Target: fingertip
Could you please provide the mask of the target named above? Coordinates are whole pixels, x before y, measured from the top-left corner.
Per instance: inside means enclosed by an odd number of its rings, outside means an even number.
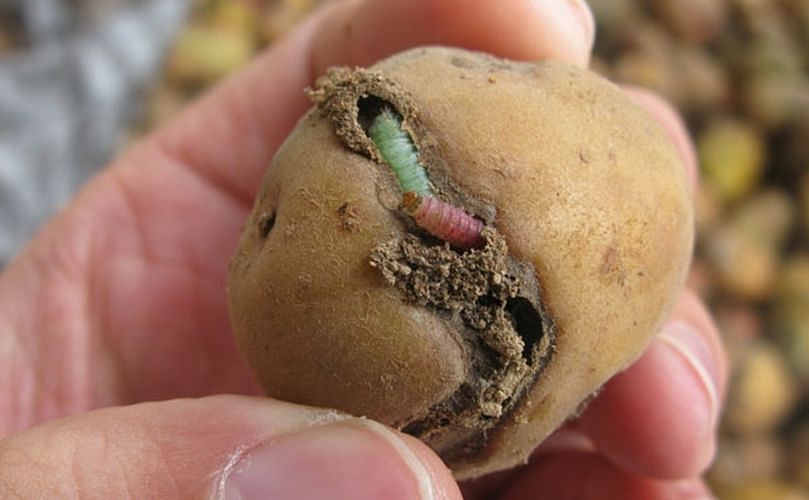
[[[683,163],[693,194],[699,182],[699,173],[697,156],[687,127],[677,111],[664,99],[656,94],[643,88],[632,86],[623,86],[624,91],[634,100],[651,114],[664,128],[676,148]]]
[[[594,38],[594,23],[591,11],[584,0],[568,0],[553,2],[506,0],[495,2],[480,2],[476,0],[352,0],[338,4],[321,27],[314,45],[313,62],[318,73],[335,64],[366,65],[407,48],[428,45],[446,45],[487,52],[503,57],[520,60],[558,59],[582,66],[588,65]]]
[[[729,373],[729,362],[718,327],[706,305],[696,292],[690,289],[685,289],[681,294],[672,313],[670,321],[676,321],[681,320],[690,325],[698,332],[710,351],[710,355],[712,359],[716,385],[719,398],[721,404],[727,391],[727,384]]]
[[[521,475],[501,498],[505,500],[518,500],[530,498],[551,498],[559,500],[596,500],[638,500],[691,499],[711,498],[704,484],[695,478],[677,481],[661,481],[633,474],[616,466],[603,458],[595,454],[572,453],[553,456],[536,462],[531,468]]]
[[[581,48],[577,53],[584,56],[578,63],[584,67],[589,67],[590,58],[595,41],[596,29],[596,23],[594,14],[586,0],[567,0],[566,10],[568,15],[572,17],[570,25],[578,25],[579,30],[578,37]]]
[[[594,441],[598,450],[613,462],[632,472],[653,477],[670,479],[690,477],[705,471],[715,453],[715,434],[726,377],[726,364],[716,330],[700,301],[688,292],[683,294],[672,317],[641,358],[629,368],[612,379],[580,419],[580,426]]]
[[[460,499],[460,493],[448,471],[433,454],[415,439],[407,437],[368,419],[353,418],[318,426],[305,428],[298,432],[267,440],[239,454],[236,461],[230,466],[219,491],[218,498],[246,500],[262,498],[325,498],[358,500],[382,498],[391,499]]]
[[[462,499],[458,483],[454,480],[452,473],[440,458],[424,443],[415,437],[393,430],[373,421],[366,420],[373,430],[390,441],[411,464],[411,468],[423,475],[423,482],[430,485],[430,498],[438,500]]]
[[[700,473],[707,465],[713,452],[713,414],[701,385],[697,386],[689,369],[659,341],[655,341],[640,360],[627,370],[613,378],[590,405],[580,421],[583,429],[593,440],[599,452],[620,467],[640,475],[669,479],[689,477]]]

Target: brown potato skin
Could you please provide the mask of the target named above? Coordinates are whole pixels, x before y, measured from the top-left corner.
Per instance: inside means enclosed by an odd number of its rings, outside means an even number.
[[[449,176],[467,193],[493,204],[497,210],[495,227],[506,238],[511,254],[534,265],[546,308],[557,325],[556,353],[522,403],[502,418],[484,453],[451,465],[458,478],[473,477],[523,462],[537,444],[572,415],[606,380],[637,358],[668,314],[683,283],[693,244],[693,214],[685,172],[678,154],[659,125],[617,87],[590,72],[560,63],[517,64],[457,49],[429,48],[407,51],[373,67],[404,88],[417,107],[422,127],[445,163]],[[406,304],[396,290],[386,285],[367,261],[372,248],[403,233],[390,183],[373,161],[346,149],[317,108],[306,115],[273,160],[231,266],[229,290],[232,323],[240,347],[270,396],[306,404],[331,407],[373,418],[396,427],[448,397],[463,380],[466,368],[463,351],[447,325],[430,310]],[[275,210],[275,223],[266,240],[259,233],[260,219]],[[355,224],[345,224],[348,210]]]

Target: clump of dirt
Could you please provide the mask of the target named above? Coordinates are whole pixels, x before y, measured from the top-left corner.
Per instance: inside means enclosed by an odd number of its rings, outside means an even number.
[[[369,157],[378,162],[382,161],[374,144],[365,132],[372,118],[381,111],[381,107],[386,104],[396,109],[398,114],[404,117],[406,123],[413,124],[415,117],[415,108],[408,94],[395,82],[380,72],[367,70],[343,68],[331,68],[324,77],[319,78],[314,88],[306,91],[310,98],[334,125],[336,133],[350,150]]]
[[[507,249],[504,239],[489,227],[484,231],[486,244],[481,250],[456,251],[445,244],[425,245],[419,237],[411,235],[387,243],[375,248],[371,256],[371,265],[378,268],[387,282],[401,290],[410,302],[445,311],[471,329],[484,334],[485,344],[502,357],[508,359],[517,359],[521,357],[526,344],[514,329],[505,309],[508,299],[515,297],[519,290],[519,279],[508,272],[506,259]]]
[[[443,242],[431,241],[429,237],[412,234],[384,243],[373,250],[370,261],[372,266],[378,269],[387,283],[401,291],[408,302],[434,309],[456,328],[468,358],[469,374],[465,383],[451,398],[432,410],[426,418],[408,425],[405,430],[427,441],[443,441],[441,448],[456,450],[475,445],[473,437],[494,427],[498,419],[511,409],[538,375],[553,352],[552,326],[540,312],[539,289],[531,269],[509,256],[505,238],[492,228],[487,226],[482,233],[485,243],[483,248],[458,251]]]

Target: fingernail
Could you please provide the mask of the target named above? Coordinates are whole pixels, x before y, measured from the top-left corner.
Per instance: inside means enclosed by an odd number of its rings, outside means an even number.
[[[709,402],[712,419],[711,424],[715,428],[719,415],[719,398],[717,388],[718,368],[711,350],[705,338],[692,326],[686,322],[679,320],[664,325],[660,339],[689,365],[703,386]]]
[[[576,21],[581,27],[592,44],[595,34],[595,20],[591,9],[585,0],[562,0]]]
[[[353,419],[331,424],[314,427],[261,444],[240,454],[225,479],[221,497],[231,500],[328,498],[333,499],[430,499],[434,497],[428,470],[413,451],[392,431],[372,421],[361,419]]]

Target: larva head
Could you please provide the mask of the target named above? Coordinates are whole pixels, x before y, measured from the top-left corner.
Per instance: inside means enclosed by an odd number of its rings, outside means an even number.
[[[656,123],[611,84],[586,71],[558,63],[522,64],[459,50],[434,48],[405,52],[366,70],[334,70],[311,92],[317,106],[307,114],[272,161],[231,267],[229,291],[232,321],[238,343],[270,396],[305,404],[330,407],[370,417],[420,437],[440,454],[460,477],[469,477],[521,463],[539,442],[572,415],[610,377],[638,356],[670,309],[683,282],[692,244],[692,213],[685,176],[679,158]],[[402,130],[386,136],[411,141],[417,162],[424,170],[435,198],[484,223],[482,249],[456,249],[423,230],[404,208],[400,174],[415,171],[403,163],[389,164],[369,128],[384,109],[392,109]]]
[[[418,209],[422,202],[423,198],[416,193],[412,191],[408,191],[403,193],[402,202],[402,207],[407,214],[413,215]]]

